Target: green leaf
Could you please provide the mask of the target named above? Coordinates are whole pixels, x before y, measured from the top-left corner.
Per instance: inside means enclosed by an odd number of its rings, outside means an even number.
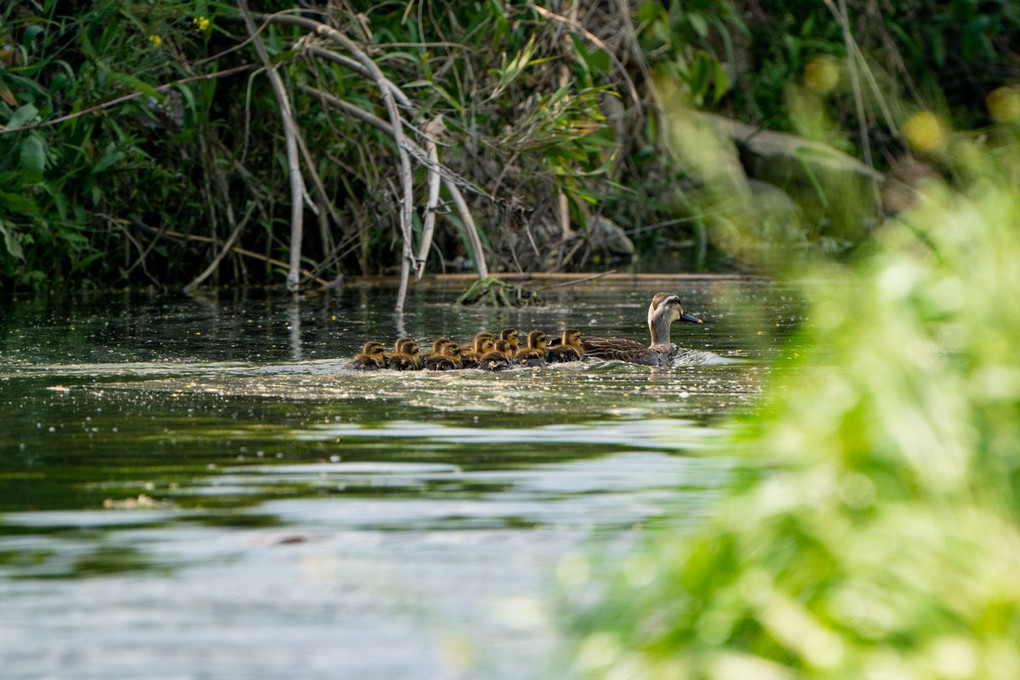
[[[719,102],[729,89],[729,79],[724,67],[720,62],[716,62],[714,76],[714,101]]]
[[[660,17],[663,11],[658,3],[649,1],[650,2],[644,2],[638,5],[634,13],[639,23],[649,24]]]
[[[33,134],[24,138],[20,144],[20,165],[27,182],[36,182],[42,179],[45,166],[46,154],[46,146],[44,140],[39,135]]]
[[[14,193],[0,192],[0,205],[7,211],[30,216],[34,216],[39,214],[38,206],[29,198],[22,194]]]
[[[92,169],[90,174],[98,174],[103,172],[113,166],[124,158],[124,154],[111,144],[105,149],[103,154]]]
[[[194,94],[191,88],[185,84],[178,83],[176,87],[185,102],[187,108],[197,112],[196,104]]]
[[[699,37],[703,38],[707,37],[709,30],[708,22],[703,15],[696,13],[689,13],[687,18],[692,28]]]
[[[48,91],[44,89],[37,83],[34,80],[17,75],[10,70],[4,71],[4,81],[13,89],[17,88],[25,90],[33,98],[37,97],[48,99],[49,95]],[[22,95],[23,99],[27,97]]]
[[[24,256],[21,245],[16,236],[13,232],[7,230],[2,221],[0,221],[0,233],[2,233],[5,246],[8,252],[17,259],[24,261]]]
[[[707,92],[712,69],[711,58],[700,52],[692,65],[688,81],[692,93],[695,98],[700,98]]]
[[[25,104],[14,111],[7,123],[7,128],[17,128],[27,124],[34,120],[38,115],[38,110],[33,104]]]
[[[148,96],[161,100],[164,96],[157,91],[154,86],[136,77],[125,74],[114,74],[113,79],[117,81],[125,84]]]
[[[293,60],[303,52],[299,49],[297,49],[280,52],[270,56],[270,63],[275,65]]]

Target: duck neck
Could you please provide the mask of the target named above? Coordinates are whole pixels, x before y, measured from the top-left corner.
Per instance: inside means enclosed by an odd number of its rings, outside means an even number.
[[[671,320],[663,316],[654,316],[650,315],[648,321],[651,338],[651,346],[669,346],[671,342],[670,336]]]

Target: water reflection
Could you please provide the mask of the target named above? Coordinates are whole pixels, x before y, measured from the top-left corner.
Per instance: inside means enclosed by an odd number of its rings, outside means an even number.
[[[595,537],[620,540],[670,514],[693,522],[730,474],[725,458],[698,455],[718,443],[729,414],[753,408],[775,347],[795,326],[797,303],[760,282],[697,283],[682,298],[709,325],[673,336],[676,343],[739,362],[658,370],[623,364],[581,364],[489,374],[481,372],[356,374],[341,367],[366,338],[390,341],[404,328],[413,338],[469,337],[482,328],[559,329],[568,324],[641,339],[649,290],[590,287],[547,292],[549,307],[520,310],[458,309],[450,292],[417,288],[401,321],[391,317],[388,291],[355,288],[335,297],[277,298],[252,290],[157,298],[134,294],[67,300],[7,302],[0,316],[0,585],[3,677],[124,677],[499,678],[542,677],[556,640],[545,598],[554,564]]]

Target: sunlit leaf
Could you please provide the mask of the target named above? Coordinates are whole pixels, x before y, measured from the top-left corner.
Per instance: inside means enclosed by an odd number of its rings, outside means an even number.
[[[19,260],[24,260],[24,254],[20,243],[16,235],[7,228],[0,219],[0,233],[3,237],[5,247],[8,253]]]
[[[7,127],[12,128],[21,127],[35,120],[38,115],[38,110],[33,104],[25,104],[14,111],[6,125]]]
[[[42,179],[46,160],[46,142],[37,134],[30,134],[21,140],[19,157],[20,165],[27,182],[36,182]]]

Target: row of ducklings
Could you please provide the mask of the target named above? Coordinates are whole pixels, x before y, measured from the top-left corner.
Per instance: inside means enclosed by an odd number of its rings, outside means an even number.
[[[580,330],[572,329],[565,330],[560,338],[550,343],[545,332],[536,329],[527,335],[526,346],[521,347],[518,330],[504,329],[498,338],[491,332],[479,332],[469,344],[470,350],[447,338],[438,338],[433,344],[431,352],[421,355],[419,343],[410,338],[401,338],[396,341],[392,352],[387,352],[384,343],[371,341],[366,344],[346,367],[353,370],[378,370],[382,369],[405,370],[454,370],[464,368],[474,368],[491,371],[499,371],[515,366],[541,366],[551,363],[579,361],[584,353]]]

